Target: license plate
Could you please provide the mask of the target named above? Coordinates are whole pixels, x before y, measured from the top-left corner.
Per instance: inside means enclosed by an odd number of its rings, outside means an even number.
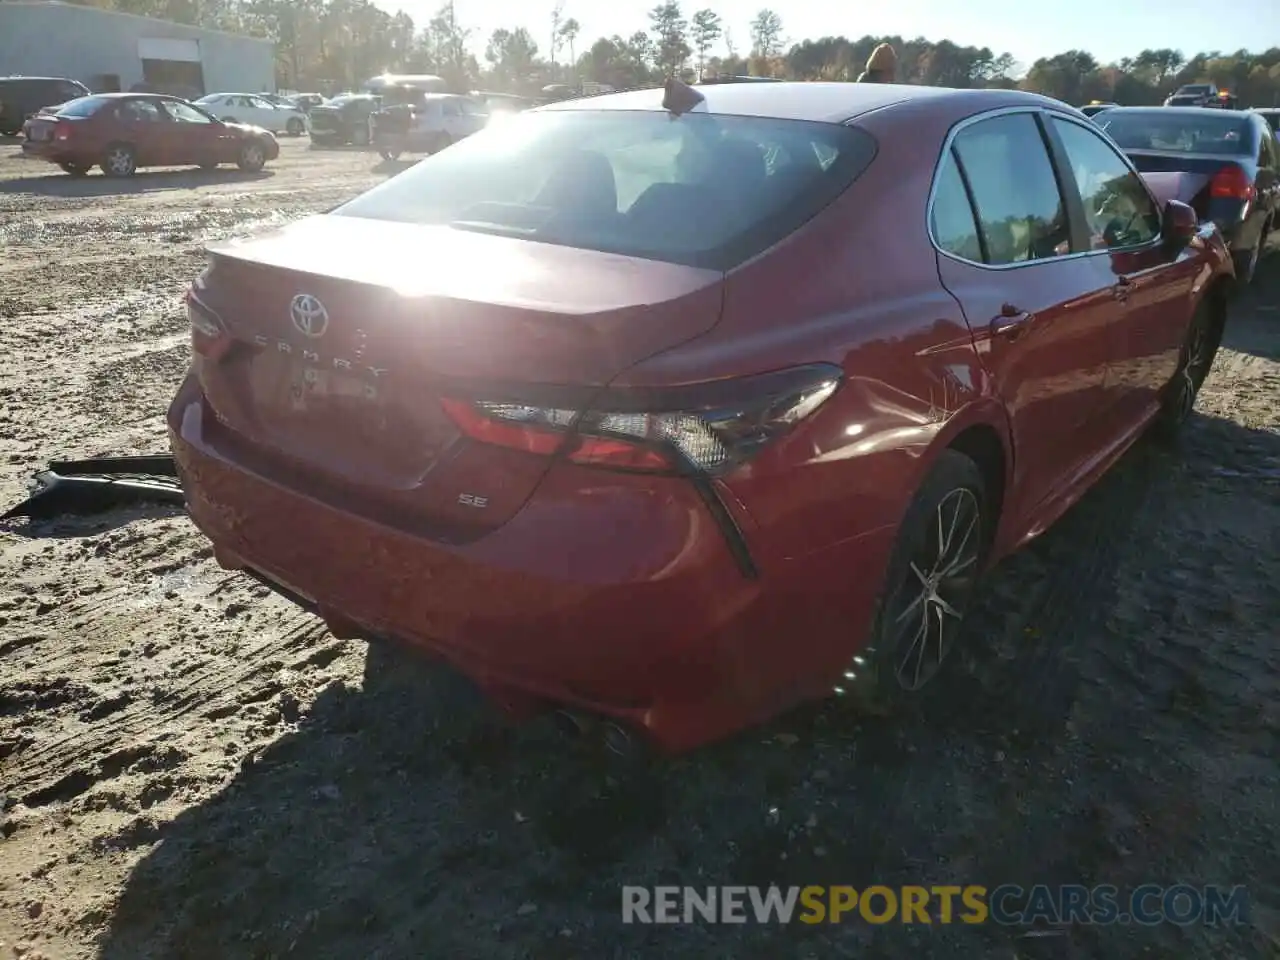
[[[308,367],[302,369],[294,379],[291,391],[291,405],[295,411],[302,412],[311,409],[319,402],[332,399],[343,401],[357,401],[376,405],[383,397],[378,385],[361,376],[346,372]]]

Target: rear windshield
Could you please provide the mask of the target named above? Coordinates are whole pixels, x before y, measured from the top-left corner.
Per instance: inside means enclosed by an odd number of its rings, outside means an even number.
[[[1186,95],[1202,95],[1211,92],[1211,85],[1187,85],[1180,88],[1176,93]]]
[[[1099,125],[1124,149],[1226,155],[1249,154],[1257,148],[1252,144],[1251,125],[1246,117],[1235,115],[1171,113],[1160,110],[1138,112],[1112,111],[1098,115]]]
[[[730,268],[784,238],[827,205],[864,171],[875,155],[875,141],[862,130],[842,125],[762,118],[689,114],[677,120],[657,111],[542,111],[509,115],[333,211],[337,215],[450,227],[722,270]]]
[[[91,96],[76,99],[64,104],[57,112],[56,116],[71,117],[87,117],[92,115],[109,103],[108,98]]]

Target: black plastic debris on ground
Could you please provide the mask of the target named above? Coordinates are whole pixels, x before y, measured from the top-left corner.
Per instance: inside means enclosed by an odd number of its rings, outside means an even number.
[[[184,503],[184,497],[173,458],[166,454],[127,457],[108,457],[77,460],[53,461],[33,478],[31,496],[0,515],[0,521],[23,517],[33,520],[46,520],[62,515],[80,515],[97,513],[122,506],[143,503]]]

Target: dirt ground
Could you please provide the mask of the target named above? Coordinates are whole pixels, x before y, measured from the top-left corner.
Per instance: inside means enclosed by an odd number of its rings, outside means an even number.
[[[610,767],[541,723],[510,728],[453,675],[397,652],[334,639],[313,618],[213,563],[208,547],[178,510],[153,507],[0,532],[0,957],[213,958],[737,958],[1239,958],[1280,953],[1280,658],[1280,250],[1275,250],[1257,286],[1233,307],[1224,346],[1180,453],[1142,445],[1051,532],[995,573],[953,682],[918,719],[857,724],[833,705],[805,710],[733,741],[644,771]],[[263,175],[146,172],[123,187],[96,175],[79,182],[20,159],[13,141],[0,141],[0,505],[20,500],[31,471],[53,457],[164,450],[161,414],[186,365],[187,333],[179,295],[202,264],[202,243],[327,208],[377,182],[389,172],[365,151],[314,151],[294,141]],[[989,926],[636,926],[619,922],[623,884],[922,883],[1247,884],[1253,923],[1242,928],[1090,926],[1043,932]]]

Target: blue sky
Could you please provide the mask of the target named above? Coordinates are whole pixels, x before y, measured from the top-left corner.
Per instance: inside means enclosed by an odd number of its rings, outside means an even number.
[[[1262,49],[1280,43],[1280,0],[1231,0],[1226,4],[1203,0],[1059,0],[1043,4],[1024,0],[893,0],[884,4],[847,4],[816,0],[684,0],[686,16],[704,5],[716,10],[731,30],[736,47],[744,51],[749,45],[748,23],[761,6],[769,5],[783,17],[785,38],[792,41],[829,35],[897,34],[947,40],[1011,52],[1025,67],[1039,57],[1074,48],[1087,49],[1105,63],[1149,47],[1173,47],[1188,53],[1200,50]],[[516,2],[512,0],[455,0],[458,19],[473,30],[472,46],[479,52],[494,28],[523,26],[530,30],[544,55],[549,44],[550,15],[554,0]],[[628,34],[648,26],[647,13],[657,0],[564,0],[563,16],[576,18],[582,27],[579,49],[601,35]],[[388,10],[403,10],[424,26],[441,0],[374,0]]]

